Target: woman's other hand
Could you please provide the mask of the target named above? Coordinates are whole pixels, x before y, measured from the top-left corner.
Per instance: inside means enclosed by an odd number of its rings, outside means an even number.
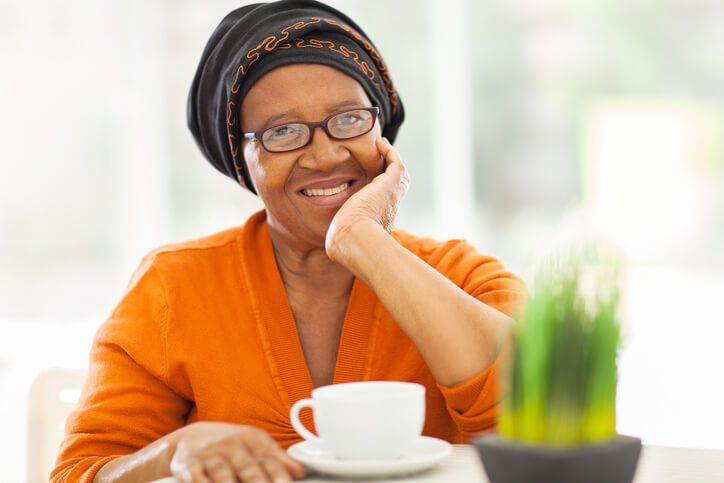
[[[328,256],[333,260],[343,263],[346,252],[345,245],[352,228],[366,225],[373,227],[377,226],[389,233],[393,229],[394,221],[398,211],[400,203],[406,193],[409,186],[409,176],[398,152],[385,137],[376,141],[377,148],[382,156],[386,161],[386,167],[384,171],[344,203],[333,218],[326,236],[325,245]]]
[[[170,465],[171,473],[183,483],[224,483],[231,482],[254,483],[271,482],[276,483],[287,482],[305,477],[304,468],[289,457],[283,449],[264,431],[255,427],[216,422],[197,422],[181,429]]]

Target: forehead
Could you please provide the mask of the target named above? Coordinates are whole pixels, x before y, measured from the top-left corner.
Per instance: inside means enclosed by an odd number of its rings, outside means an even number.
[[[242,129],[246,131],[260,129],[272,117],[275,121],[298,120],[317,121],[342,108],[361,106],[371,106],[371,102],[363,88],[355,79],[335,68],[319,64],[288,64],[269,71],[251,86],[242,103],[241,110]]]

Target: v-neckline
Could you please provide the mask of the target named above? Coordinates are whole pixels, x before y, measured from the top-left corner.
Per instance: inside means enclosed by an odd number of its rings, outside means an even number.
[[[258,331],[272,378],[282,400],[288,411],[292,404],[300,399],[309,397],[314,387],[303,353],[299,336],[283,282],[279,273],[264,211],[251,216],[244,229],[241,256],[245,261],[246,289],[251,301]],[[382,306],[375,295],[363,282],[355,278],[346,311],[336,361],[333,380],[333,384],[369,379],[371,368],[371,356],[375,343],[382,311]]]

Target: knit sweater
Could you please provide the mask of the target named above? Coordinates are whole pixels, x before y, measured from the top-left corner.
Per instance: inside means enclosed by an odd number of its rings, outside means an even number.
[[[201,239],[162,247],[145,257],[133,277],[122,300],[96,334],[90,354],[90,368],[79,403],[66,422],[66,435],[50,482],[90,482],[100,467],[115,457],[130,454],[178,428],[197,421],[221,421],[262,427],[285,448],[301,440],[290,424],[289,413],[292,403],[310,396],[313,386],[304,358],[293,316],[276,263],[264,211],[252,216],[245,224]],[[479,374],[450,388],[437,383],[416,347],[401,330],[372,291],[355,278],[344,322],[334,374],[334,383],[369,380],[396,380],[418,382],[426,387],[426,418],[423,434],[456,443],[464,442],[473,434],[492,428],[496,420],[498,360]],[[464,240],[441,242],[395,230],[393,238],[475,298],[504,313],[513,315],[527,292],[519,278],[505,271],[497,259],[480,253]],[[310,410],[300,417],[307,427],[314,428]]]

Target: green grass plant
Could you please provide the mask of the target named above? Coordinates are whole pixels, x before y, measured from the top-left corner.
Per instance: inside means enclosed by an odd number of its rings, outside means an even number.
[[[536,274],[533,295],[514,330],[514,344],[508,353],[503,380],[503,398],[499,428],[502,437],[555,447],[567,447],[605,440],[615,436],[615,403],[617,379],[617,354],[620,342],[618,274],[617,265],[598,256],[593,261],[589,255],[570,255],[546,264]]]

